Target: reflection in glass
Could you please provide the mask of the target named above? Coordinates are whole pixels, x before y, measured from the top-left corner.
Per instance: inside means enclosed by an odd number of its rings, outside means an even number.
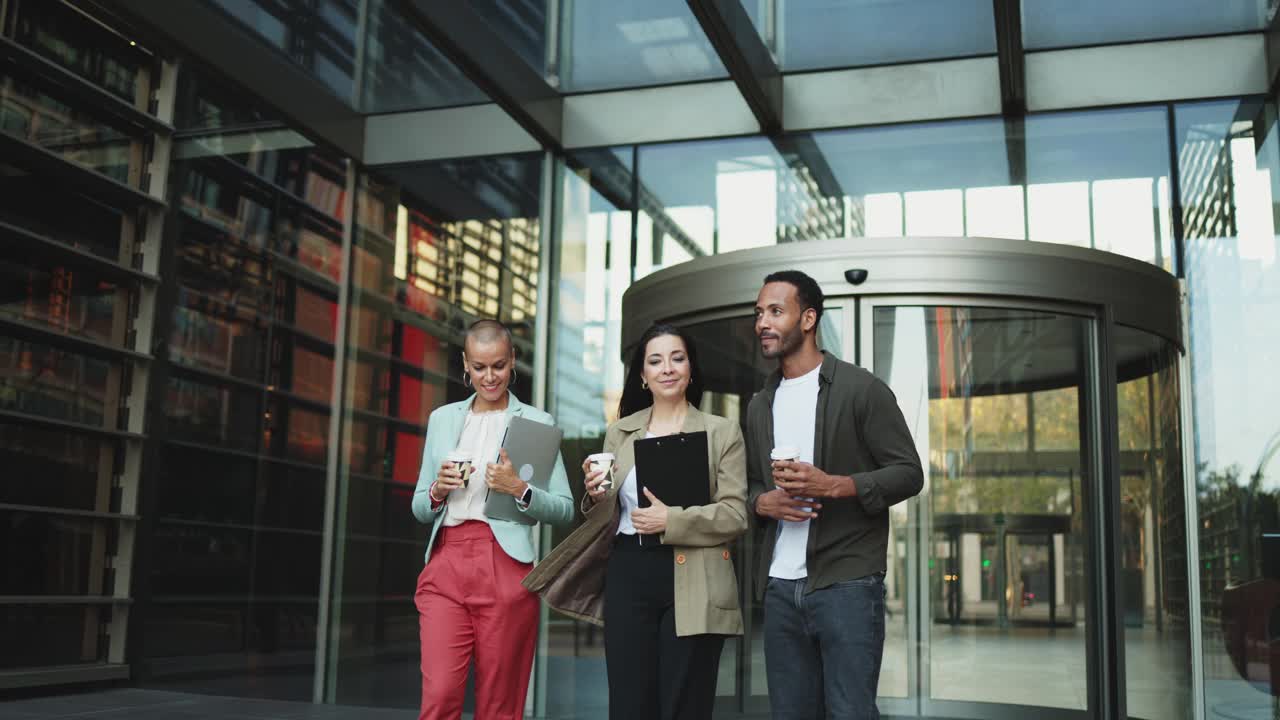
[[[18,424],[2,423],[0,427],[0,466],[5,468],[4,480],[0,480],[0,503],[88,510],[106,510],[110,508],[106,500],[118,451],[115,442],[101,440],[88,436]],[[41,482],[30,482],[29,478],[41,478]]]
[[[1266,649],[1271,640],[1273,600],[1280,574],[1272,563],[1276,551],[1267,536],[1280,532],[1280,423],[1276,419],[1274,398],[1280,397],[1280,347],[1273,329],[1280,312],[1280,269],[1274,205],[1280,194],[1280,151],[1273,104],[1252,100],[1178,104],[1174,109],[1182,197],[1188,294],[1188,363],[1193,404],[1194,464],[1198,494],[1201,599],[1207,713],[1211,717],[1241,706],[1256,714],[1271,714],[1272,704],[1266,693],[1274,692]]]
[[[1119,586],[1123,611],[1128,715],[1135,718],[1191,718],[1191,672],[1186,520],[1180,420],[1181,405],[1177,367],[1178,351],[1170,342],[1138,330],[1118,326],[1115,336],[1120,355],[1118,396],[1121,479]]]
[[[107,32],[82,10],[62,2],[25,2],[15,5],[16,14],[13,39],[51,61],[65,68],[140,109],[146,109],[149,79],[146,67],[155,60],[134,43],[115,33]]]
[[[562,4],[561,31],[561,89],[571,92],[665,84],[724,77],[728,73],[688,5],[680,0],[616,0],[611,2],[575,2]]]
[[[359,109],[368,114],[486,103],[489,97],[463,75],[459,69],[423,35],[416,24],[404,15],[401,4],[390,0],[361,0],[367,3],[367,30],[365,39],[362,92]],[[522,13],[517,25],[528,22]],[[497,8],[485,13],[491,20]],[[542,64],[540,60],[533,66],[540,69]]]
[[[7,73],[0,76],[0,131],[59,155],[72,162],[102,173],[121,183],[137,186],[141,179],[143,144],[54,95],[30,85],[22,77]]]
[[[874,372],[893,389],[926,464],[926,487],[919,499],[892,508],[887,589],[889,614],[880,694],[904,698],[913,686],[909,580],[920,562],[926,563],[925,629],[927,666],[920,669],[930,699],[1087,709],[1087,704],[1083,559],[1086,540],[1082,497],[1084,460],[1078,397],[1087,387],[1083,359],[1088,323],[1082,318],[1045,312],[961,307],[877,307],[872,315]],[[1039,446],[1041,431],[1053,435],[1052,449]],[[921,535],[914,536],[912,516],[918,511]],[[916,559],[915,536],[927,545]],[[999,674],[1000,684],[983,680]]]
[[[0,561],[0,595],[32,596],[37,595],[102,595],[102,567],[94,567],[93,560],[102,551],[94,552],[95,546],[106,544],[108,521],[19,510],[0,510]]]
[[[552,327],[554,335],[548,382],[549,407],[564,433],[562,452],[567,469],[581,465],[586,456],[601,449],[607,424],[616,418],[623,380],[621,355],[622,295],[631,282],[631,223],[632,153],[629,147],[576,153],[558,188],[560,228],[553,276],[556,280]],[[536,659],[539,670],[558,680],[547,684],[546,711],[552,718],[576,714],[601,715],[607,712],[607,686],[601,682],[604,675],[603,636],[594,626],[551,612],[540,634],[549,647],[571,648],[571,652],[549,653]],[[551,529],[542,546],[544,553],[568,536],[568,530]],[[576,500],[582,500],[582,483],[574,482],[572,469],[570,485]]]
[[[209,0],[240,22],[263,41],[281,51],[283,59],[287,58],[309,72],[339,98],[351,99],[355,74],[355,55],[358,3],[341,0]]]
[[[63,183],[53,178],[32,173],[24,168],[13,165],[0,158],[0,191],[7,202],[0,203],[0,223],[16,226],[60,243],[86,251],[113,261],[119,261],[125,220],[120,211],[85,196],[69,192]]]
[[[1110,2],[1105,0],[1021,0],[1023,46],[1030,50],[1242,32],[1259,30],[1266,27],[1268,4],[1265,0],[1127,0],[1123,2]]]
[[[174,264],[163,280],[176,285],[168,319],[168,378],[153,426],[159,428],[160,459],[155,468],[156,523],[147,544],[157,549],[146,578],[153,601],[141,628],[148,684],[170,689],[310,700],[319,599],[325,475],[335,368],[334,353],[346,167],[289,130],[231,130],[177,142],[170,183],[175,195],[166,219],[172,226]],[[204,77],[184,69],[186,99],[178,101],[176,124],[181,127],[215,126],[266,118],[257,109],[215,93]]]
[[[891,0],[887,1],[849,0],[789,0],[777,4],[752,0],[742,0],[757,27],[776,25],[775,53],[780,67],[787,72],[828,68],[885,64],[996,53],[993,5],[983,0]],[[770,24],[765,17],[770,7],[776,7],[777,18]]]
[[[1074,245],[1111,251],[1173,270],[1167,122],[1164,107],[1032,115],[1017,123],[985,119],[826,131],[788,136],[776,142],[750,138],[649,145],[638,148],[639,196],[636,260],[637,276],[700,256],[780,243],[821,239],[919,235],[1004,237]]]
[[[0,317],[44,326],[62,333],[110,343],[119,343],[123,341],[124,317],[122,305],[127,305],[129,294],[118,286],[95,277],[95,273],[65,266],[33,263],[31,258],[17,248],[0,248]]]
[[[106,658],[106,644],[98,641],[97,630],[105,620],[106,608],[99,607],[10,605],[0,605],[0,634],[6,641],[0,645],[0,670],[32,667],[103,662]]]
[[[114,425],[116,419],[106,417],[108,397],[114,402],[114,395],[120,379],[119,366],[38,343],[20,340],[10,337],[0,337],[0,410],[14,411],[43,417],[96,426]]]

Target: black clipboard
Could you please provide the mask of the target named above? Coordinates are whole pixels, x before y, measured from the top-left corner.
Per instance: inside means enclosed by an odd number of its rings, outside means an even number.
[[[637,489],[639,506],[643,508],[651,504],[643,492],[646,487],[666,505],[674,507],[687,507],[711,504],[711,497],[708,470],[708,439],[706,431],[699,431],[638,440],[634,441]]]

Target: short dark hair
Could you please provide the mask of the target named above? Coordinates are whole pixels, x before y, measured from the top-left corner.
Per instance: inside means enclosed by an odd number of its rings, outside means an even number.
[[[465,353],[467,341],[473,339],[481,343],[490,343],[501,339],[505,340],[512,354],[515,355],[515,346],[512,333],[503,323],[495,319],[483,318],[472,323],[467,329],[464,337],[463,348]]]
[[[651,392],[642,386],[642,371],[647,345],[654,338],[669,335],[679,338],[684,344],[691,374],[691,379],[685,394],[686,400],[696,408],[700,405],[703,392],[703,377],[697,357],[696,347],[691,336],[681,329],[671,324],[654,324],[645,331],[633,350],[631,360],[628,365],[622,394],[619,404],[619,418],[626,417],[653,405],[653,397]]]
[[[784,270],[772,273],[765,277],[764,283],[784,282],[792,285],[796,288],[798,300],[802,311],[812,308],[816,311],[817,320],[820,321],[824,310],[824,294],[817,282],[810,276],[798,270]]]

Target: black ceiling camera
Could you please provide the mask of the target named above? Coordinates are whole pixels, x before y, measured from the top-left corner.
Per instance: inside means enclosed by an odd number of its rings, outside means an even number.
[[[847,270],[844,275],[845,279],[850,283],[854,285],[859,285],[866,281],[869,274],[867,270],[858,268]]]

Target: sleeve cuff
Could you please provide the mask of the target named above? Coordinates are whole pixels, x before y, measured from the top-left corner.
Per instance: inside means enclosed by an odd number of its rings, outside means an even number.
[[[534,495],[534,488],[530,484],[522,496],[515,499],[518,510],[526,513],[532,503]]]
[[[860,479],[857,475],[852,477],[857,492],[855,499],[862,504],[865,512],[870,515],[880,514],[886,510],[885,504],[874,481],[869,480],[864,477]]]
[[[428,493],[428,499],[430,504],[430,508],[435,512],[444,506],[445,501],[436,501],[433,491],[436,486],[434,481],[429,488]]]

